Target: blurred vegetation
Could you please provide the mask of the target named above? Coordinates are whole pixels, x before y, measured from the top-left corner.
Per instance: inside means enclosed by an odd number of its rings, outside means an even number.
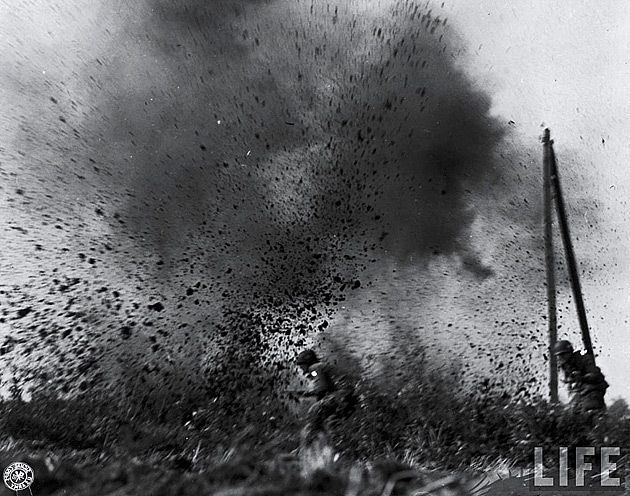
[[[159,388],[146,388],[129,395],[116,395],[116,389],[66,396],[36,388],[28,402],[23,400],[19,388],[13,388],[13,397],[0,402],[1,458],[5,461],[14,457],[58,456],[58,461],[45,466],[58,471],[62,460],[85,471],[97,470],[90,480],[109,485],[112,469],[127,485],[131,479],[143,484],[165,478],[176,485],[179,473],[196,489],[241,485],[258,488],[265,480],[283,494],[308,490],[310,494],[342,494],[353,476],[361,487],[384,485],[392,473],[420,467],[463,473],[473,468],[482,470],[500,461],[523,468],[531,464],[534,446],[543,446],[549,454],[557,446],[630,446],[630,410],[624,400],[613,401],[605,415],[594,424],[564,406],[551,407],[544,398],[515,399],[504,393],[481,386],[470,396],[453,394],[456,379],[425,372],[401,379],[402,388],[389,388],[354,377],[359,405],[350,417],[332,422],[326,440],[319,440],[317,447],[300,447],[301,409],[291,407],[290,399],[278,393],[262,394],[264,388],[243,389],[238,396],[221,396],[213,386],[193,395],[175,394]],[[71,483],[79,488],[86,484],[85,495],[95,489],[75,474]],[[374,468],[367,481],[357,475],[357,466]],[[134,480],[128,470],[139,470],[143,476]],[[36,494],[48,494],[42,485]],[[58,481],[47,488],[64,486]],[[125,468],[114,470],[121,462]]]

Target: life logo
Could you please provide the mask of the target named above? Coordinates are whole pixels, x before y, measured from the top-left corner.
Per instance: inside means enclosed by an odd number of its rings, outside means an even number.
[[[18,491],[20,491],[28,489],[30,494],[32,495],[30,487],[34,480],[34,473],[32,468],[28,464],[20,462],[14,462],[5,468],[3,475],[4,484],[11,490],[18,494]]]

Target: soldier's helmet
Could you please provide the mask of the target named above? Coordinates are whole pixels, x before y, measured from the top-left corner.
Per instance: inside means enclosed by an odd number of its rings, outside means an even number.
[[[304,365],[309,366],[315,364],[318,360],[317,356],[312,349],[306,349],[298,354],[296,361],[297,365]]]
[[[572,345],[569,341],[565,340],[559,340],[561,341],[556,342],[554,346],[554,354],[557,355],[568,354],[573,353],[573,349]]]

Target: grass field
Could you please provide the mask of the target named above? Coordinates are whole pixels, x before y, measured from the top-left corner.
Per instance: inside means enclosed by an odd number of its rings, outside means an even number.
[[[36,474],[33,495],[201,495],[208,494],[241,495],[311,495],[413,494],[421,488],[443,494],[473,494],[471,483],[483,472],[494,467],[530,467],[534,445],[551,449],[556,446],[628,446],[630,441],[630,410],[621,399],[610,405],[607,414],[594,426],[565,408],[553,408],[540,398],[516,401],[505,396],[488,394],[475,398],[453,397],[445,383],[428,381],[399,395],[363,385],[359,391],[359,405],[352,415],[309,446],[300,446],[300,432],[303,422],[296,410],[287,409],[278,397],[241,396],[230,398],[198,398],[188,401],[149,394],[132,402],[104,393],[63,398],[51,393],[37,393],[27,402],[15,397],[0,403],[0,461],[3,467],[16,460],[31,464]]]

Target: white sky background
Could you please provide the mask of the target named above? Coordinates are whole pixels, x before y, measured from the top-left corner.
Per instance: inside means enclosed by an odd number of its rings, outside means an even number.
[[[578,260],[594,260],[599,270],[581,278],[592,331],[601,356],[600,364],[610,381],[609,397],[620,396],[630,399],[630,382],[627,375],[630,352],[630,329],[628,323],[630,296],[630,215],[627,199],[630,188],[630,120],[630,5],[624,1],[586,2],[515,1],[451,1],[443,8],[465,41],[468,52],[462,60],[465,70],[492,95],[494,113],[502,119],[513,120],[519,142],[537,144],[543,124],[551,128],[561,169],[570,163],[572,170],[564,172],[564,189],[568,202],[590,201],[594,206],[582,214],[585,218],[570,218]],[[580,339],[575,326],[569,336],[574,340]],[[568,180],[574,175],[584,179],[578,182]],[[588,227],[595,219],[597,223],[595,228]]]

